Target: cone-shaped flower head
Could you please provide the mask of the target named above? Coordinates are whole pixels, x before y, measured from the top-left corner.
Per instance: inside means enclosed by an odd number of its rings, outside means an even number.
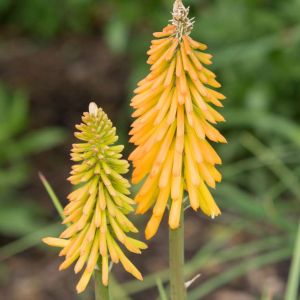
[[[212,106],[223,107],[221,102],[225,97],[213,89],[221,87],[213,73],[205,66],[211,64],[211,55],[202,52],[208,47],[192,39],[189,35],[193,26],[192,20],[188,19],[188,10],[182,5],[181,1],[176,1],[174,8],[172,24],[168,25],[162,32],[153,33],[155,38],[150,49],[148,62],[151,66],[151,72],[147,77],[138,83],[138,87],[135,91],[136,96],[132,99],[131,104],[135,110],[133,115],[136,119],[132,125],[130,141],[136,145],[136,149],[131,153],[129,159],[133,161],[134,170],[132,180],[135,184],[145,179],[145,180],[135,199],[138,204],[137,213],[144,213],[153,207],[153,212],[146,228],[146,238],[151,238],[156,232],[162,219],[165,210],[168,204],[170,208],[169,219],[169,226],[174,229],[179,226],[181,212],[183,205],[184,191],[188,193],[190,204],[194,210],[200,209],[207,215],[213,218],[221,213],[207,186],[215,188],[216,182],[221,182],[221,175],[216,168],[216,164],[221,164],[221,160],[209,142],[227,143],[225,139],[213,125],[225,120]]]
[[[74,134],[81,142],[73,145],[71,156],[76,164],[72,167],[71,176],[67,179],[75,186],[75,190],[68,196],[69,203],[64,210],[65,217],[64,224],[69,224],[68,228],[57,238],[45,238],[44,242],[52,246],[62,247],[61,256],[65,256],[65,261],[60,265],[60,270],[65,269],[75,262],[75,273],[79,272],[84,268],[83,274],[77,286],[78,293],[84,291],[98,262],[102,267],[102,281],[104,285],[108,285],[109,259],[114,263],[120,262],[129,273],[141,280],[141,274],[125,255],[119,244],[121,244],[131,252],[139,253],[146,248],[145,244],[128,236],[127,232],[138,232],[137,228],[131,222],[126,215],[133,210],[132,205],[134,201],[128,197],[130,184],[121,174],[127,173],[129,165],[127,161],[121,159],[123,146],[114,144],[118,139],[115,129],[105,113],[92,102],[88,112],[84,113],[81,124],[76,126],[79,131]]]

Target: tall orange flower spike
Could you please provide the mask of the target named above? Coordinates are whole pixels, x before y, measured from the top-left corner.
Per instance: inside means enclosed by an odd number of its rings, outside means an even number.
[[[146,178],[135,199],[138,204],[137,213],[143,214],[153,207],[153,212],[145,231],[147,240],[153,237],[157,231],[168,203],[170,208],[169,217],[169,225],[173,230],[179,226],[185,190],[188,194],[191,207],[196,211],[200,208],[205,214],[213,218],[221,213],[210,192],[208,186],[215,189],[216,183],[223,178],[215,166],[221,163],[221,159],[210,144],[212,142],[226,143],[226,139],[211,125],[225,120],[212,106],[223,107],[221,100],[226,99],[223,95],[213,89],[222,86],[216,80],[216,75],[205,67],[211,63],[211,55],[203,52],[207,46],[192,39],[189,35],[192,31],[193,23],[188,17],[189,10],[182,5],[181,1],[175,1],[172,24],[164,28],[162,32],[153,33],[155,38],[148,53],[149,57],[148,62],[151,66],[149,75],[138,83],[138,88],[134,91],[136,95],[131,102],[135,110],[132,116],[136,118],[132,125],[130,141],[136,145],[136,149],[131,153],[129,159],[133,161],[134,170],[132,180],[135,185]]]

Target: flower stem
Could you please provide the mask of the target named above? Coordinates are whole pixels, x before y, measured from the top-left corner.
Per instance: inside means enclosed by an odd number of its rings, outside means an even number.
[[[102,284],[102,275],[100,270],[98,269],[94,271],[95,290],[95,300],[110,300],[110,298],[109,287]]]
[[[169,258],[170,276],[171,300],[186,300],[187,298],[185,285],[184,278],[184,230],[184,213],[182,211],[180,225],[176,230],[169,228]]]

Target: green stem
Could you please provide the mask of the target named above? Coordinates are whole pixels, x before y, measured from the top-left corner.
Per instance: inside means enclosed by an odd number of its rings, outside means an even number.
[[[289,275],[286,293],[285,298],[285,300],[296,300],[297,298],[299,285],[300,273],[300,223],[299,221],[298,230],[296,236],[294,252],[293,256],[290,270]]]
[[[187,298],[184,277],[184,222],[184,216],[182,211],[180,226],[174,230],[169,228],[169,255],[170,277],[171,300],[186,300]]]
[[[102,275],[100,269],[98,269],[94,271],[95,290],[95,300],[110,300],[110,298],[109,287],[102,284]]]

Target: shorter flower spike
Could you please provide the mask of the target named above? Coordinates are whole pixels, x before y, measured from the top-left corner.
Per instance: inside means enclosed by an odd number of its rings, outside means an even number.
[[[128,162],[122,158],[123,145],[114,145],[118,139],[115,129],[105,113],[92,102],[89,107],[89,112],[84,113],[81,124],[76,126],[79,131],[74,134],[82,142],[73,145],[71,159],[76,163],[72,168],[71,175],[68,179],[76,188],[68,197],[69,203],[64,209],[65,219],[64,224],[70,223],[69,227],[57,238],[48,237],[42,240],[48,245],[62,248],[59,256],[65,256],[65,261],[60,265],[60,270],[66,269],[72,264],[76,262],[74,270],[78,273],[85,268],[77,287],[77,292],[80,293],[84,291],[98,262],[102,268],[102,283],[108,286],[109,259],[114,263],[121,262],[126,271],[142,281],[142,275],[126,256],[119,244],[131,252],[140,254],[142,249],[147,249],[146,244],[127,235],[130,232],[139,232],[127,216],[132,210],[133,200],[128,196],[130,184],[121,174],[127,173],[129,168]]]

